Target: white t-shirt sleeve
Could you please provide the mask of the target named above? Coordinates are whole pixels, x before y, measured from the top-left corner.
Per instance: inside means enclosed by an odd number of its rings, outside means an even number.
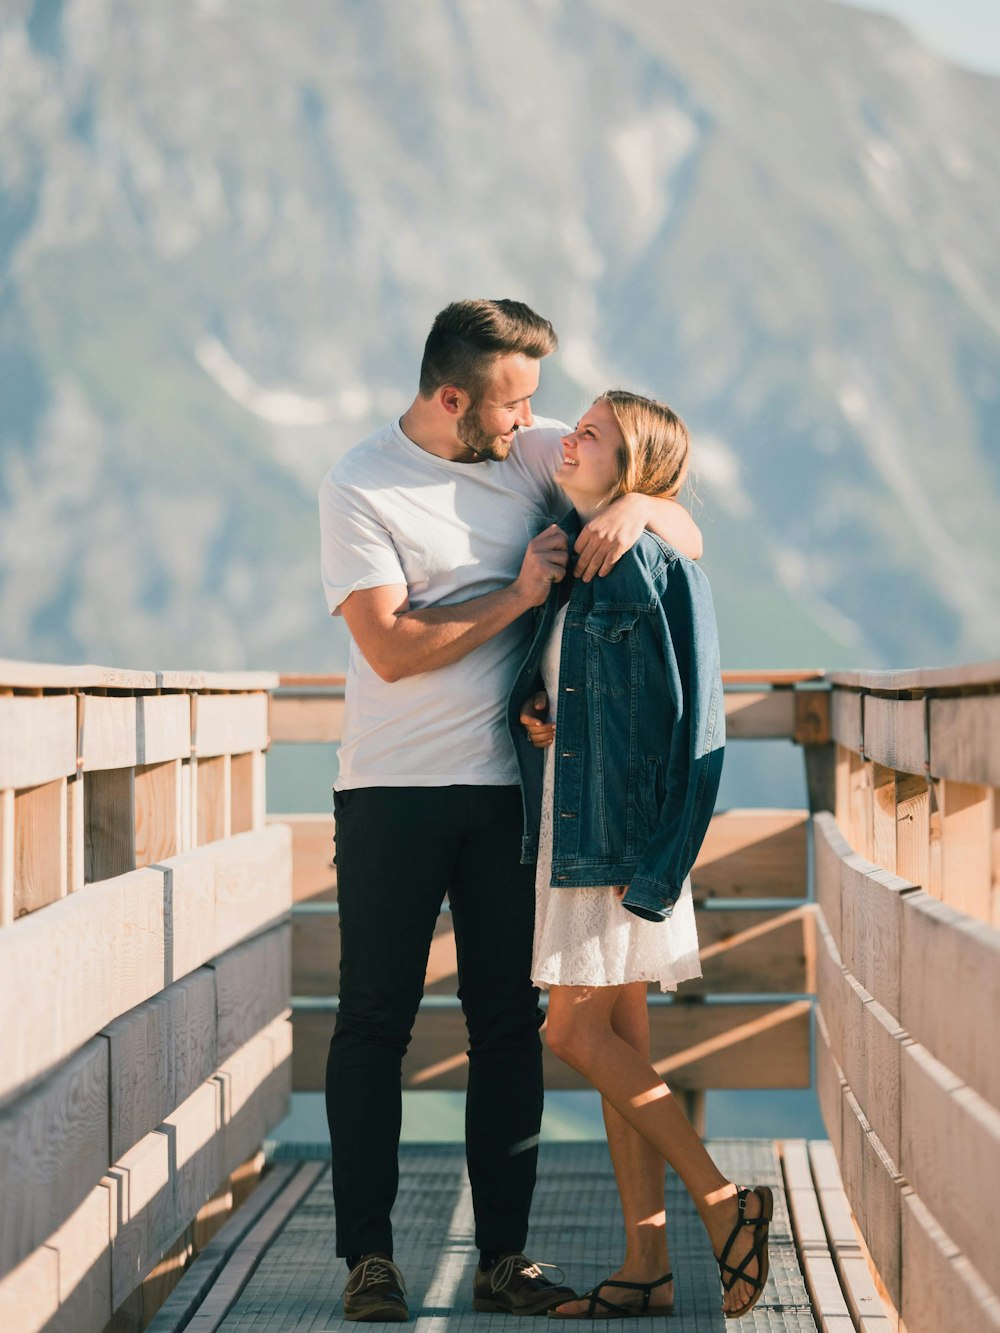
[[[365,495],[354,488],[337,483],[329,473],[321,485],[319,496],[321,547],[321,575],[330,614],[339,614],[339,608],[350,594],[358,590],[391,585],[406,585],[406,580],[397,551],[389,532]]]
[[[517,440],[518,455],[521,464],[537,485],[552,516],[557,519],[562,518],[570,506],[565,494],[555,481],[555,474],[563,460],[561,439],[568,429],[564,423],[552,419],[536,418],[533,426],[519,433]]]

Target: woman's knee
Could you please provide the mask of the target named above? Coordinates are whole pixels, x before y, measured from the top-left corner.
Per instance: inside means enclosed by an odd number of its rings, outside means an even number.
[[[545,1031],[547,1045],[555,1055],[573,1068],[585,1073],[593,1066],[601,1034],[601,1024],[594,1021],[594,1016],[570,1008],[550,1005]]]

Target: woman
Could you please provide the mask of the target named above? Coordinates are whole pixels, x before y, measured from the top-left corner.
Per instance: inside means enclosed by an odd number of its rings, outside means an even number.
[[[621,1268],[579,1299],[549,1312],[556,1318],[603,1318],[672,1313],[673,1285],[666,1242],[663,1185],[665,1160],[685,1183],[706,1228],[720,1269],[727,1317],[745,1315],[760,1297],[768,1272],[767,1234],[774,1203],[769,1188],[740,1189],[721,1173],[650,1062],[646,983],[656,979],[663,990],[700,973],[689,874],[711,817],[721,771],[724,717],[714,613],[707,581],[695,564],[646,534],[606,577],[589,583],[568,579],[553,588],[510,699],[509,721],[518,755],[525,801],[525,859],[538,859],[533,981],[549,989],[548,1046],[602,1092],[605,1122],[625,1220],[626,1254]],[[574,505],[569,536],[607,503],[628,491],[674,496],[687,472],[689,441],[685,426],[667,406],[617,389],[600,396],[564,441],[564,462],[556,477]],[[556,700],[554,721],[545,716],[549,699]]]

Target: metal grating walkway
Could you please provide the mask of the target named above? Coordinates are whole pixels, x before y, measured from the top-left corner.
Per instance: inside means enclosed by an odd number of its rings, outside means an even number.
[[[211,1246],[187,1274],[152,1324],[150,1333],[245,1333],[317,1333],[348,1328],[339,1304],[347,1267],[333,1255],[334,1218],[328,1163],[283,1161],[275,1165],[270,1183],[260,1186],[256,1221],[235,1245],[221,1233],[214,1254]],[[471,1308],[471,1280],[475,1258],[471,1202],[461,1145],[405,1145],[401,1150],[400,1192],[394,1217],[396,1259],[408,1284],[412,1327],[419,1333],[497,1333],[509,1316],[475,1314]],[[676,1313],[670,1333],[698,1333],[726,1329],[815,1333],[816,1327],[792,1236],[775,1145],[767,1140],[725,1140],[709,1145],[725,1173],[741,1182],[775,1186],[775,1218],[771,1228],[771,1274],[763,1299],[742,1322],[722,1318],[717,1272],[701,1222],[676,1178],[669,1172],[666,1192],[672,1267],[676,1275]],[[617,1195],[607,1149],[602,1143],[558,1143],[542,1145],[528,1252],[534,1257],[562,1265],[568,1281],[581,1291],[614,1269],[623,1254]],[[627,1319],[626,1330],[649,1322]]]

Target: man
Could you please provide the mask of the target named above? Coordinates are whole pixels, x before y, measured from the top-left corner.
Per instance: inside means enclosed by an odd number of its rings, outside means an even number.
[[[538,383],[540,361],[558,345],[551,324],[515,301],[461,301],[440,312],[425,345],[418,395],[403,415],[348,452],[324,479],[320,494],[323,581],[331,613],[343,615],[352,636],[340,770],[334,794],[342,951],[339,1008],[327,1069],[327,1105],[332,1144],[338,1255],[347,1258],[346,1319],[406,1320],[403,1277],[392,1261],[391,1209],[397,1189],[401,1065],[422,992],[430,943],[443,896],[448,893],[456,939],[460,996],[469,1032],[466,1146],[480,1258],[473,1285],[473,1308],[535,1315],[572,1297],[524,1257],[542,1108],[541,1015],[529,976],[534,912],[533,867],[521,865],[522,804],[503,707],[530,630],[530,612],[565,573],[570,553],[555,521],[568,507],[552,478],[562,459],[559,423],[533,423],[530,403]],[[578,541],[576,576],[592,579],[634,543],[646,523],[691,554],[700,554],[700,534],[674,502],[632,495],[617,502]]]

